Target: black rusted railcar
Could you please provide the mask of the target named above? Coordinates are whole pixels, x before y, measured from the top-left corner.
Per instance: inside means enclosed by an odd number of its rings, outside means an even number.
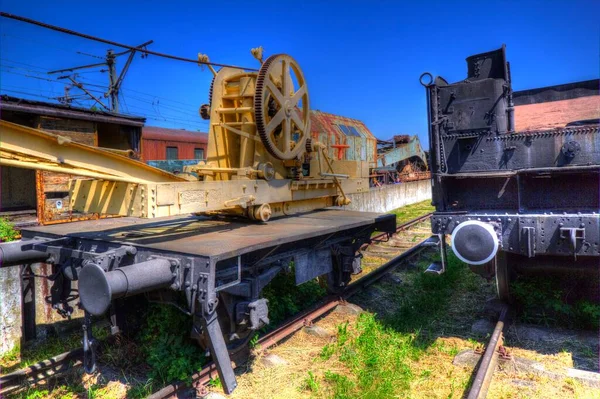
[[[598,124],[588,121],[550,130],[516,132],[509,63],[504,46],[497,50],[467,57],[468,75],[465,80],[453,84],[427,73],[421,75],[421,82],[426,88],[428,113],[433,199],[436,211],[432,217],[432,231],[439,236],[442,260],[428,268],[430,272],[442,273],[445,269],[446,236],[450,236],[452,249],[458,258],[469,264],[474,271],[496,277],[499,298],[509,300],[509,280],[518,272],[535,270],[580,269],[597,269],[600,263],[599,243],[600,239],[600,136]]]

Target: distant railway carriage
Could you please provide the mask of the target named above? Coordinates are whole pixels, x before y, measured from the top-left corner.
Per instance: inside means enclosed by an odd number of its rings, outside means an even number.
[[[142,134],[142,160],[151,165],[175,173],[181,172],[184,165],[194,165],[206,158],[208,138],[208,133],[189,131],[181,129],[172,129],[149,126],[144,126]]]

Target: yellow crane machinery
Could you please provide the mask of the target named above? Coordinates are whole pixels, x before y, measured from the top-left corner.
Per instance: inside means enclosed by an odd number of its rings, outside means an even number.
[[[115,307],[113,301],[137,294],[153,295],[154,300],[171,303],[186,301],[184,312],[194,318],[192,334],[211,355],[226,393],[232,392],[237,384],[229,356],[245,347],[254,333],[269,323],[268,301],[260,293],[278,273],[293,273],[297,285],[322,276],[330,291],[339,293],[349,282],[352,274],[360,273],[360,247],[369,242],[375,231],[395,232],[395,215],[319,209],[348,203],[347,194],[369,190],[368,162],[329,159],[327,146],[310,139],[309,88],[298,64],[290,55],[275,55],[263,60],[261,47],[251,52],[262,64],[257,72],[229,66],[214,72],[208,103],[200,107],[200,116],[210,120],[207,160],[186,168],[177,176],[128,158],[126,152],[114,152],[73,142],[67,138],[7,122],[0,122],[0,166],[11,166],[71,174],[70,209],[77,212],[125,216],[21,229],[24,240],[0,244],[0,268],[23,265],[24,271],[37,261],[53,265],[51,296],[44,299],[65,318],[76,310],[73,300],[84,313],[83,331],[84,367],[89,373],[96,369],[91,317],[110,313],[111,332],[119,332],[117,312],[127,312],[127,307]],[[265,223],[248,223],[232,218],[218,220],[198,214],[235,214]],[[207,57],[199,56],[199,64],[206,65]]]
[[[11,166],[73,174],[70,190],[71,208],[77,212],[153,218],[194,213],[199,214],[222,213],[242,215],[255,220],[266,221],[275,216],[281,216],[349,203],[346,194],[368,190],[368,171],[360,162],[331,160],[327,155],[326,147],[310,139],[309,91],[301,69],[293,58],[286,54],[273,55],[262,62],[262,48],[252,50],[262,65],[257,73],[227,66],[215,72],[209,95],[209,103],[200,108],[201,117],[210,119],[209,143],[206,162],[186,167],[183,174],[174,175],[130,159],[117,153],[72,142],[67,138],[3,121],[0,126],[0,165]]]

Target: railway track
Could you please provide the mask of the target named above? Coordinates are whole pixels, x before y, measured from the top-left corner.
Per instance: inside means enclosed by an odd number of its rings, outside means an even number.
[[[499,356],[504,355],[503,344],[505,330],[508,325],[507,321],[508,317],[509,309],[508,305],[503,305],[500,311],[500,315],[485,351],[481,359],[468,394],[466,399],[485,399],[497,365]]]
[[[263,350],[271,347],[330,311],[353,295],[376,282],[396,267],[431,245],[429,239],[415,241],[423,236],[430,237],[429,222],[430,212],[398,226],[395,234],[390,236],[385,232],[372,237],[373,243],[363,249],[363,255],[386,259],[385,263],[353,280],[341,294],[327,296],[314,305],[285,322],[279,327],[260,338],[257,343]],[[82,349],[77,349],[64,353],[22,369],[0,376],[0,394],[5,394],[15,390],[24,383],[34,384],[55,377],[81,365]],[[211,362],[192,376],[192,384],[200,393],[211,380],[218,377],[215,365]],[[183,382],[175,382],[164,387],[150,396],[151,399],[169,398],[185,389],[189,389],[190,385]]]

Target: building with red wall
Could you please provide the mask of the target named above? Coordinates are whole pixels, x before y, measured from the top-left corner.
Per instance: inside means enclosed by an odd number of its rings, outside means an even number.
[[[173,129],[149,126],[144,126],[142,132],[142,160],[146,162],[158,160],[182,160],[205,159],[207,150],[208,134],[200,132],[189,131],[181,129]]]

